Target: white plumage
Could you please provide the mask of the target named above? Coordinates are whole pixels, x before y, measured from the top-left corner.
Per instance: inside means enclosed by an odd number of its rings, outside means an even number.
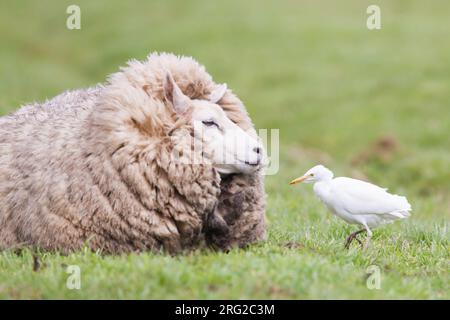
[[[356,237],[360,233],[366,231],[368,235],[367,240],[364,246],[367,246],[372,235],[371,228],[375,228],[382,224],[389,223],[399,219],[407,218],[410,214],[411,206],[405,197],[388,193],[387,189],[381,188],[373,184],[360,180],[344,177],[333,178],[333,173],[321,164],[310,169],[302,176],[290,182],[290,184],[295,184],[301,182],[315,182],[314,187],[314,192],[325,205],[336,215],[351,224],[358,224],[365,228],[351,234],[347,239],[346,245],[347,249],[354,238],[361,243]]]

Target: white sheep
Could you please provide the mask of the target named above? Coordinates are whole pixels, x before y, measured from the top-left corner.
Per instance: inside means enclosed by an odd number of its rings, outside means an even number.
[[[119,72],[110,76],[106,84],[87,89],[66,92],[42,104],[37,103],[25,106],[16,112],[0,119],[0,247],[5,249],[23,246],[35,246],[48,250],[73,251],[87,245],[94,250],[110,253],[161,249],[171,253],[197,248],[206,244],[222,249],[248,244],[265,238],[265,197],[261,165],[262,150],[251,122],[241,101],[229,90],[214,83],[204,68],[191,58],[154,53],[144,62],[132,61]],[[233,150],[231,159],[224,162],[220,150],[228,150],[229,140],[246,141]],[[202,148],[192,148],[197,140],[203,141]]]

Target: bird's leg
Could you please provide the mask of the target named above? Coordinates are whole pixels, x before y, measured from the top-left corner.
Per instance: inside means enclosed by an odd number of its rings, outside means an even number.
[[[362,243],[356,236],[361,233],[366,231],[366,229],[361,229],[349,235],[347,239],[345,244],[345,248],[348,249],[352,241],[355,239],[362,245]]]
[[[361,240],[356,237],[354,238],[362,247],[363,245],[363,244]]]
[[[366,225],[365,224],[365,229],[367,232],[367,237],[363,247],[363,249],[367,249],[369,245],[370,241],[372,237],[372,233],[368,226]]]

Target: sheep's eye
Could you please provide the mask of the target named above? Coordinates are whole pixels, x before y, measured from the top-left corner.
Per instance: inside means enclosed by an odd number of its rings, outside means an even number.
[[[201,122],[203,123],[203,124],[208,127],[216,126],[217,128],[219,127],[217,123],[215,121],[211,120],[206,120]]]
[[[311,172],[310,176],[314,176],[313,172],[312,174]]]

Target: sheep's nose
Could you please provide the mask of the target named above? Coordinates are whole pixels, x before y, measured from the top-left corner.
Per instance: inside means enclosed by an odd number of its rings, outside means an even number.
[[[254,146],[253,151],[259,155],[261,155],[262,149],[261,147],[255,147]]]
[[[258,166],[261,162],[262,158],[262,152],[263,152],[262,148],[258,146],[259,147],[254,147],[253,150],[257,155],[257,164]]]

